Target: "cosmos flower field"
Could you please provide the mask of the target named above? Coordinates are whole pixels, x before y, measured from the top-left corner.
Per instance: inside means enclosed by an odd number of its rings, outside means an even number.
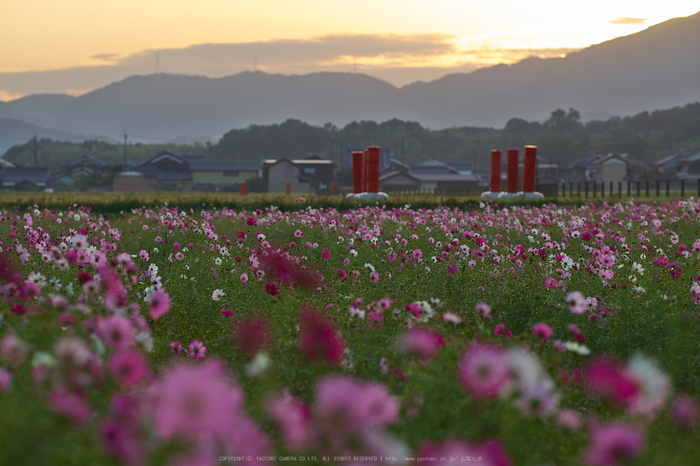
[[[79,204],[59,211],[40,206],[2,209],[0,217],[0,464],[108,464],[121,465],[320,464],[643,465],[698,464],[700,455],[697,421],[700,383],[700,202],[690,198],[663,203],[603,202],[580,205],[426,207],[369,205],[343,209],[317,207],[300,198],[293,208],[197,209],[164,204],[105,215]]]

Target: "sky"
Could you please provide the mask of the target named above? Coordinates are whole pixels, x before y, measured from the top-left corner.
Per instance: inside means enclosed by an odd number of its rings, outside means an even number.
[[[699,12],[697,0],[589,0],[585,1],[547,0],[357,0],[341,2],[336,0],[167,0],[0,0],[0,101],[7,101],[35,93],[65,93],[77,96],[134,74],[171,73],[218,77],[254,70],[270,73],[301,74],[324,71],[365,73],[399,86],[419,80],[430,81],[450,73],[464,72],[501,63],[511,64],[530,56],[549,57],[565,56],[587,46],[640,31],[662,21]]]

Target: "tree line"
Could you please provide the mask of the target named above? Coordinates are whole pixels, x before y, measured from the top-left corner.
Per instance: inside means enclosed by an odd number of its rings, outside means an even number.
[[[591,152],[608,152],[626,153],[644,163],[649,163],[683,148],[700,148],[700,102],[665,110],[647,111],[632,116],[582,122],[577,109],[555,109],[543,123],[512,117],[502,129],[474,127],[456,127],[438,130],[427,129],[418,123],[394,119],[379,123],[372,121],[352,122],[341,128],[329,123],[319,127],[292,119],[274,125],[252,125],[244,129],[231,129],[215,144],[152,144],[132,143],[126,147],[128,160],[138,162],[164,149],[180,154],[207,155],[213,160],[237,162],[255,162],[261,159],[302,158],[314,155],[339,161],[347,149],[360,149],[372,144],[390,148],[396,158],[411,164],[430,158],[446,161],[473,161],[478,168],[486,168],[490,149],[522,148],[526,144],[538,145],[540,153],[557,160],[564,166]],[[83,156],[90,155],[119,166],[124,158],[124,145],[95,141],[72,143],[40,139],[35,146],[33,141],[9,148],[2,158],[18,165],[32,165],[35,149],[41,165],[57,167]]]

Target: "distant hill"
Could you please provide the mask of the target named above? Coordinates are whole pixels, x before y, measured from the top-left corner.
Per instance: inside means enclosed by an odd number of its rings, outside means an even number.
[[[602,119],[615,115],[629,115],[643,111],[676,106],[700,100],[700,17],[699,13],[689,17],[672,19],[635,34],[592,46],[563,58],[527,59],[513,65],[499,65],[465,74],[453,74],[428,83],[419,82],[399,88],[366,75],[349,73],[319,73],[287,76],[248,72],[217,79],[195,76],[158,74],[130,77],[79,97],[48,95],[35,95],[0,104],[0,117],[19,119],[37,125],[73,133],[115,136],[126,129],[132,140],[153,141],[180,138],[215,141],[228,130],[256,124],[278,123],[292,117],[318,126],[328,122],[341,126],[352,121],[398,119],[415,121],[434,129],[458,126],[503,127],[511,117],[542,121],[556,108],[577,108],[585,119],[595,116]]]
[[[47,138],[59,141],[79,142],[91,138],[84,135],[75,134],[63,131],[49,129],[19,120],[10,118],[0,118],[0,154],[3,154],[6,150],[12,146],[25,143],[36,135],[40,138]],[[102,140],[108,140],[105,138],[98,138]],[[91,139],[96,139],[99,137],[94,137]]]

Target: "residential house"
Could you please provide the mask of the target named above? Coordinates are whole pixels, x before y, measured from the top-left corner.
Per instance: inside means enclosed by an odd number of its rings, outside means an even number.
[[[180,156],[188,162],[192,176],[193,189],[197,191],[226,191],[237,190],[242,182],[246,182],[252,178],[258,178],[261,165],[260,162],[246,163],[234,162],[211,161],[201,156]]]
[[[329,191],[331,183],[335,181],[335,174],[336,162],[315,157],[304,159],[296,159],[292,160],[285,158],[263,160],[261,164],[261,175],[264,192],[275,193],[285,193],[289,182],[291,193],[321,193]]]
[[[660,174],[674,174],[676,179],[700,179],[700,148],[690,149],[685,148],[672,154],[656,161],[653,165]]]
[[[72,162],[64,165],[63,165],[60,170],[52,175],[48,180],[48,184],[53,187],[68,189],[75,187],[88,188],[111,188],[112,180],[111,181],[110,165],[101,160],[91,156],[84,156]]]
[[[469,175],[473,173],[474,169],[474,163],[471,161],[447,161],[446,164],[451,167],[455,169],[459,174],[464,175]]]
[[[113,184],[115,191],[191,191],[195,190],[210,191],[236,190],[242,182],[258,176],[259,163],[244,163],[212,161],[201,155],[177,155],[167,150],[163,150],[135,165],[128,170],[115,176]]]
[[[627,154],[608,153],[610,154],[593,153],[578,160],[569,165],[569,172],[568,181],[583,181],[604,182],[639,181],[646,170],[643,164]]]
[[[48,167],[8,167],[0,170],[0,181],[2,189],[9,190],[32,191],[41,191],[45,189],[47,184],[49,171]]]
[[[464,174],[450,164],[433,159],[427,160],[415,165],[409,166],[392,159],[386,169],[380,173],[380,190],[384,192],[407,191],[445,192],[464,193],[479,191],[480,182],[479,178],[472,174]]]

